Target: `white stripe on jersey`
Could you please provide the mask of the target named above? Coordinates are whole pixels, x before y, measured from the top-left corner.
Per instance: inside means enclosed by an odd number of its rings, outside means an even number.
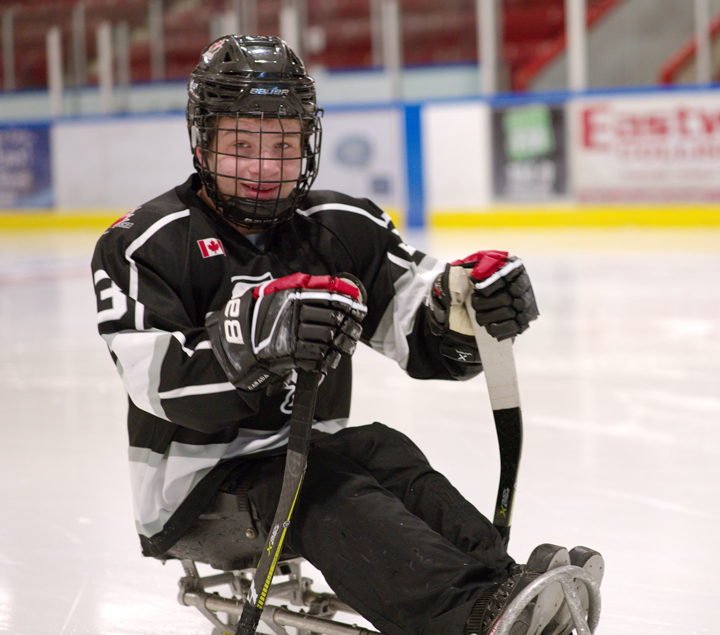
[[[179,333],[170,333],[154,329],[140,332],[124,332],[103,336],[111,350],[117,356],[119,372],[129,396],[138,407],[164,419],[168,419],[161,405],[161,399],[170,399],[196,395],[211,394],[234,391],[235,387],[229,382],[210,384],[185,386],[159,393],[160,372],[159,368],[169,347],[172,336],[183,342],[185,338],[178,338]],[[204,341],[199,343],[195,350],[211,350],[210,341]],[[195,352],[183,346],[183,351],[191,356]]]
[[[445,263],[427,255],[419,264],[404,260],[389,253],[388,260],[408,270],[395,281],[395,299],[388,307],[369,343],[371,347],[397,362],[401,368],[406,369],[409,355],[407,336],[413,331],[416,315],[436,278],[445,269]]]
[[[138,300],[139,282],[137,266],[132,257],[135,251],[141,247],[158,231],[168,224],[180,218],[188,217],[190,214],[189,208],[166,216],[152,225],[129,245],[125,253],[125,257],[130,265],[129,292],[129,297],[136,301],[135,328],[140,331],[144,330],[144,307]]]
[[[137,530],[142,535],[150,537],[161,531],[168,520],[195,486],[219,461],[281,447],[287,444],[289,433],[289,424],[276,431],[263,431],[240,428],[235,440],[227,444],[194,445],[172,442],[166,454],[160,454],[145,448],[129,448],[130,475],[134,500],[134,511]],[[335,432],[347,425],[346,418],[313,423],[313,427],[328,432]]]
[[[154,329],[137,332],[127,331],[102,336],[111,351],[116,355],[118,370],[128,394],[136,406],[165,420],[169,420],[161,405],[159,392],[160,374],[160,366],[169,347],[172,334],[164,331]]]
[[[389,305],[370,342],[371,347],[397,362],[402,368],[406,368],[409,355],[409,348],[407,342],[407,335],[412,332],[416,313],[437,276],[444,270],[445,263],[427,255],[419,265],[388,252],[388,259],[394,264],[408,270],[395,283],[396,296],[393,303]],[[304,210],[296,210],[300,215],[309,216],[325,210],[339,210],[357,214],[365,217],[382,227],[389,228],[392,223],[390,216],[383,211],[380,219],[362,208],[345,204],[330,203],[318,205]],[[411,256],[417,251],[404,243],[398,246]],[[399,236],[398,230],[393,229],[393,233]]]
[[[187,386],[171,390],[158,393],[160,398],[165,399],[179,398],[181,397],[216,393],[234,391],[235,387],[229,382],[222,383],[195,385]]]
[[[161,455],[148,449],[129,448],[129,461],[131,486],[134,493],[134,511],[138,532],[142,535],[151,536],[160,531],[188,494],[203,477],[217,464],[226,448],[225,444],[219,444],[204,446],[195,446],[173,442],[165,455]]]
[[[392,223],[391,217],[385,212],[381,210],[381,219],[379,219],[362,208],[345,204],[334,203],[323,204],[312,207],[305,210],[300,209],[296,210],[298,214],[308,217],[316,213],[327,210],[339,210],[357,214],[365,217],[384,228],[389,228]],[[402,242],[398,245],[407,252],[411,257],[416,251],[416,249]],[[393,227],[392,234],[400,238],[400,235],[397,229]]]
[[[380,219],[361,208],[349,205],[336,203],[317,205],[306,210],[298,209],[297,213],[305,216],[309,216],[325,210],[340,210],[358,214],[366,217],[375,223],[383,227],[388,228],[392,222],[390,216],[386,213],[382,211],[382,218]]]
[[[395,264],[405,269],[410,269],[412,263],[397,256],[391,253],[387,254],[389,260]]]
[[[206,349],[211,349],[211,344],[209,340],[205,340],[198,343],[194,350],[189,348],[185,346],[186,342],[186,337],[181,331],[175,331],[171,333],[180,344],[183,351],[188,357],[192,357],[196,351]]]

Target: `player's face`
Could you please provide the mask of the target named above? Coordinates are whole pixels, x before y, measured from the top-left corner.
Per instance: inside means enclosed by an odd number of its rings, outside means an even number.
[[[302,169],[302,144],[301,125],[299,119],[255,118],[240,118],[220,117],[218,124],[218,130],[206,154],[208,166],[216,175],[216,185],[221,195],[269,201],[288,197],[296,184]]]

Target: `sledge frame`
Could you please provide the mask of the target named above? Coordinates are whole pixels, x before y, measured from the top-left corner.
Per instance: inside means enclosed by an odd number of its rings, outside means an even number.
[[[383,635],[377,631],[335,620],[337,612],[358,615],[332,593],[319,593],[312,590],[312,580],[301,575],[302,558],[291,558],[281,562],[268,592],[268,600],[261,617],[261,624],[267,628],[262,630],[271,635],[291,635],[287,628],[295,628],[298,635],[309,635],[316,633],[326,635]],[[177,599],[181,605],[194,607],[210,621],[213,627],[212,635],[233,635],[251,584],[254,569],[224,572],[203,577],[199,575],[196,563],[191,560],[181,560],[186,575],[179,581],[180,591]],[[545,573],[523,590],[507,608],[492,635],[508,635],[513,624],[527,604],[549,585],[560,584],[573,619],[576,635],[592,635],[598,625],[601,605],[599,586],[586,571],[576,566],[563,566]],[[582,605],[579,592],[581,584],[585,587],[589,599],[587,612]],[[230,593],[223,595],[209,589],[227,585]],[[289,609],[288,604],[296,608]]]

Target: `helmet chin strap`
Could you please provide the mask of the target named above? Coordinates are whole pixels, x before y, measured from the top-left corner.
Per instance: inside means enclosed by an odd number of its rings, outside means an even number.
[[[240,198],[235,201],[226,201],[218,207],[216,204],[216,212],[235,225],[244,227],[248,229],[267,229],[275,226],[287,220],[293,214],[295,203],[295,196],[275,200],[267,203],[261,201],[250,203],[256,212],[252,215],[247,214],[243,207],[247,204]],[[257,209],[267,207],[269,212],[268,217],[260,217],[257,213]]]
[[[289,197],[273,199],[266,202],[253,199],[243,199],[239,197],[220,199],[214,186],[208,187],[206,180],[213,181],[211,173],[201,174],[203,185],[199,193],[200,198],[214,210],[217,214],[239,230],[252,231],[261,231],[272,227],[285,221],[292,216],[293,208],[299,203],[295,188]],[[258,208],[267,207],[269,212],[266,218],[258,215]]]

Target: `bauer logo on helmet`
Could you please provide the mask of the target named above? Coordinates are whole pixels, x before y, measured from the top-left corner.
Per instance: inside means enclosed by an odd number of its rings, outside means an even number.
[[[250,94],[263,95],[280,96],[284,96],[290,93],[290,89],[283,89],[275,87],[273,88],[256,88],[250,88]]]

